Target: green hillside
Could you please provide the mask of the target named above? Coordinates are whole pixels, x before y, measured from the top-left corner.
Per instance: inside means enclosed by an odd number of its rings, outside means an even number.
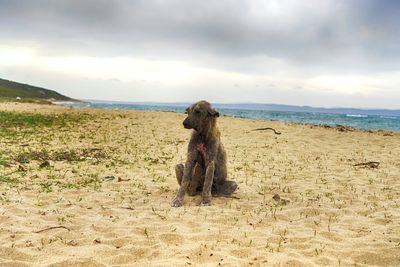
[[[58,92],[43,88],[15,82],[7,80],[0,79],[0,100],[6,101],[11,100],[15,101],[18,98],[19,101],[29,101],[27,102],[34,101],[78,101],[73,99],[58,93]]]

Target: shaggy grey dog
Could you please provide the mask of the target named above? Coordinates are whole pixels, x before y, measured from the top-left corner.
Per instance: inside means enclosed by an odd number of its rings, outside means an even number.
[[[226,153],[220,140],[220,133],[216,125],[216,119],[220,115],[207,101],[200,101],[190,106],[186,111],[188,115],[183,122],[183,126],[187,129],[193,129],[192,135],[188,146],[187,159],[185,165],[181,164],[176,165],[176,175],[180,188],[170,206],[179,207],[183,205],[184,197],[186,192],[192,196],[201,193],[202,197],[201,205],[211,206],[212,195],[217,196],[226,196],[232,194],[237,188],[237,184],[233,181],[227,181]]]

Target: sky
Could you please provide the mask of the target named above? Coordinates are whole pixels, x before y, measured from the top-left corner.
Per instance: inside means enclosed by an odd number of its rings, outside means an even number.
[[[123,101],[191,102],[203,99],[220,103],[239,103],[248,102],[305,105],[325,107],[385,108],[400,109],[400,1],[380,0],[179,0],[0,0],[0,78],[17,81],[52,89],[74,98]]]

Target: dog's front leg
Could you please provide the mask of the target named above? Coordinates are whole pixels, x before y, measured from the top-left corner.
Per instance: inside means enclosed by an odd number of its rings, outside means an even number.
[[[182,180],[181,185],[176,195],[171,204],[172,207],[179,207],[183,205],[184,197],[190,182],[191,178],[191,177],[195,163],[193,160],[188,160],[185,164],[184,172]]]
[[[201,205],[205,206],[209,206],[211,205],[211,201],[212,195],[211,193],[213,181],[214,180],[215,164],[214,159],[207,164],[206,169],[205,179],[204,182],[202,194],[202,200]]]

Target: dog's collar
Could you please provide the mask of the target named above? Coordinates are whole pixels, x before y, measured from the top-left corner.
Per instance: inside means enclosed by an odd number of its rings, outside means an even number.
[[[204,153],[206,152],[206,148],[204,144],[205,143],[199,143],[196,145],[196,149],[201,152]]]

